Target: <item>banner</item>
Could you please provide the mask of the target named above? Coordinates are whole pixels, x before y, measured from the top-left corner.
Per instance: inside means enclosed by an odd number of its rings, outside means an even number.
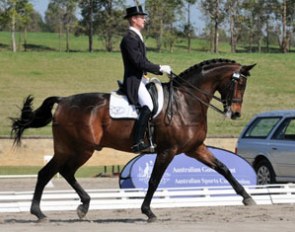
[[[225,186],[229,185],[228,181],[220,174],[195,159],[189,157],[184,154],[176,155],[165,172],[160,183],[159,188],[168,188],[191,187]],[[123,169],[120,175],[120,188],[147,188],[149,179],[155,162],[156,154],[141,154],[130,161]],[[235,178],[243,185],[256,185],[256,173],[247,161],[233,153],[226,150],[213,147],[208,147],[210,151],[214,154],[214,156],[227,166]]]

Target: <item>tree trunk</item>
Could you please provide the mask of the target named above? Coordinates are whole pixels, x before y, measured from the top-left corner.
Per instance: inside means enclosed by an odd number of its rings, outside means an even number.
[[[15,13],[12,14],[11,25],[11,37],[12,47],[12,51],[15,52],[17,51],[16,46],[15,32],[16,22]]]
[[[188,40],[188,52],[191,52],[191,27],[190,12],[190,3],[188,3],[188,17],[187,15],[188,19],[188,32],[187,36]]]
[[[230,41],[231,45],[231,52],[234,53],[236,52],[236,42],[235,35],[234,20],[234,15],[231,15],[230,18],[230,27],[231,37]]]
[[[282,39],[282,43],[281,48],[283,53],[287,53],[288,52],[288,48],[287,44],[288,44],[287,38],[286,25],[287,5],[287,1],[285,0],[283,2],[283,9],[282,22],[283,26]]]
[[[61,53],[61,43],[62,29],[62,23],[60,23],[59,30],[59,50]]]
[[[89,52],[93,52],[93,0],[90,1],[89,12],[89,32],[88,36],[89,40]]]
[[[69,30],[70,32],[69,27],[69,25],[66,25],[66,52],[69,52],[70,50],[70,39],[69,36],[70,38],[69,32],[70,34]]]
[[[269,20],[267,17],[266,24],[266,51],[269,52],[269,48],[270,42],[269,43],[270,38],[269,40],[270,36],[269,24]]]
[[[23,47],[24,45],[24,50],[27,51],[27,27],[25,27],[24,30],[24,44]]]
[[[214,53],[218,53],[218,43],[219,37],[218,39],[219,35],[218,31],[219,17],[219,0],[216,0],[215,12],[214,19],[214,47],[213,51]]]
[[[262,47],[263,37],[261,36],[258,41],[258,52],[261,53],[262,51]]]
[[[215,21],[214,30],[214,47],[213,51],[214,53],[218,53],[218,43],[219,39],[218,26],[218,22]]]
[[[111,33],[107,33],[106,38],[106,48],[108,52],[112,52],[113,50],[112,35]]]
[[[159,51],[160,53],[161,49],[163,34],[163,21],[164,20],[160,19],[160,26],[159,24],[160,28],[158,29],[160,29],[158,38],[157,39],[157,51]]]

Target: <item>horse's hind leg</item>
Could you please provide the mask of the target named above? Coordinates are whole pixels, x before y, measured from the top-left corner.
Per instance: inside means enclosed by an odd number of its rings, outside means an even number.
[[[93,152],[89,153],[84,152],[86,153],[82,154],[79,154],[81,155],[73,157],[67,163],[62,166],[59,172],[76,192],[79,196],[81,200],[82,204],[78,206],[77,211],[77,213],[80,219],[84,217],[87,213],[89,209],[90,201],[90,197],[87,192],[83,189],[74,176],[79,167],[81,167],[91,156]]]
[[[252,198],[246,191],[243,186],[239,183],[231,173],[229,169],[221,162],[213,156],[213,154],[209,151],[205,145],[203,145],[198,148],[196,152],[191,154],[186,154],[191,157],[195,158],[206,165],[213,169],[220,174],[226,178],[227,180],[232,186],[236,192],[238,194],[243,197],[243,201],[244,205],[256,205],[255,201]]]
[[[47,184],[58,171],[58,166],[55,159],[53,158],[38,172],[38,176],[36,185],[35,189],[31,206],[30,212],[34,215],[40,220],[41,220],[47,217],[43,214],[43,213],[40,208],[40,203],[42,195],[44,189]]]
[[[82,204],[79,205],[77,209],[77,213],[80,219],[84,217],[87,213],[89,208],[90,201],[90,197],[87,193],[81,186],[77,181],[75,177],[74,178],[75,169],[74,171],[69,169],[69,166],[65,167],[60,171],[61,174],[67,181],[71,186],[77,193],[79,196],[81,200]]]

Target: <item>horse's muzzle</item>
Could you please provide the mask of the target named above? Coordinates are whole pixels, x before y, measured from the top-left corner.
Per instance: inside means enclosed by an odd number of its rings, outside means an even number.
[[[241,115],[242,114],[238,111],[234,112],[229,109],[230,110],[228,110],[225,112],[225,116],[226,118],[234,120],[240,117]]]
[[[240,118],[241,114],[240,112],[232,112],[231,115],[231,119],[236,120],[234,119]]]

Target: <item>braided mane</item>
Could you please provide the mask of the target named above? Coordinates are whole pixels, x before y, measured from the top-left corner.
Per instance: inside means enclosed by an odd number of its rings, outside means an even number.
[[[194,74],[197,70],[199,73],[203,70],[208,70],[217,66],[217,65],[226,64],[230,64],[237,63],[233,60],[225,59],[219,58],[221,59],[216,59],[206,60],[198,64],[192,66],[187,69],[181,73],[180,72],[179,77],[184,78],[194,72]]]

